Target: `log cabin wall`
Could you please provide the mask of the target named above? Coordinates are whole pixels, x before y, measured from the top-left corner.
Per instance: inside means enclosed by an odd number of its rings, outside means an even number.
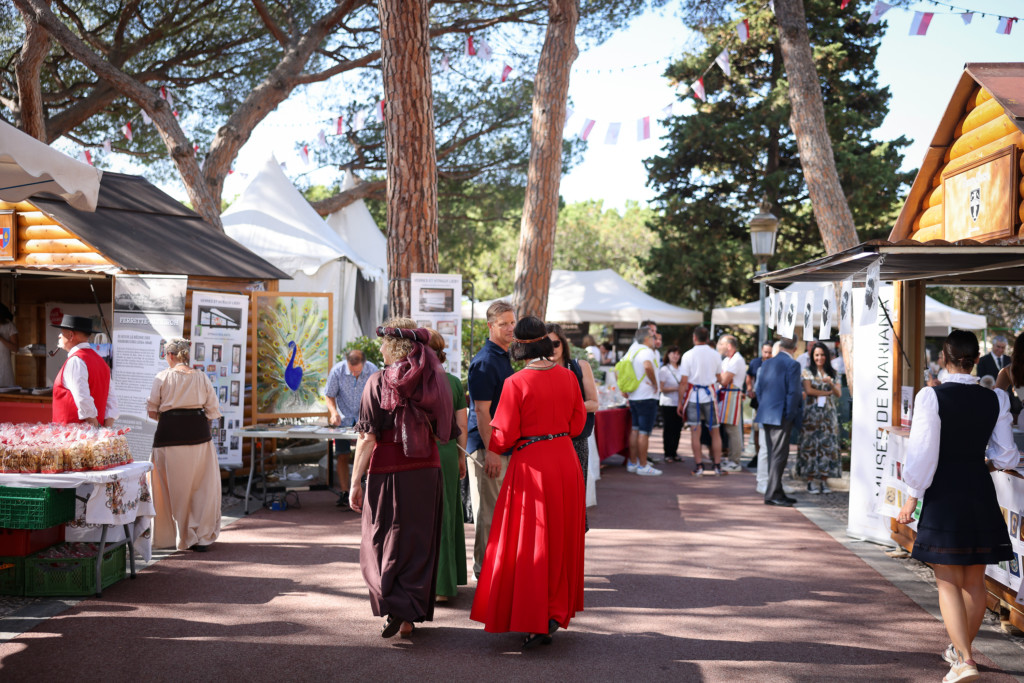
[[[15,226],[18,243],[17,255],[13,262],[7,261],[4,265],[23,266],[63,266],[74,265],[111,266],[111,262],[90,245],[85,243],[35,206],[27,201],[13,203],[0,201],[0,210],[14,210]]]

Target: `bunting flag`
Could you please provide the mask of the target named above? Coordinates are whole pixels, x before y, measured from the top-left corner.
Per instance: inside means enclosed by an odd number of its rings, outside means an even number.
[[[729,61],[729,53],[727,49],[724,49],[715,59],[715,63],[719,66],[726,76],[727,78],[731,78],[731,69]]]
[[[443,55],[440,62],[440,66],[441,72],[446,72],[449,70],[450,66],[449,60],[447,55]]]
[[[336,120],[336,135],[343,135],[344,131],[344,116],[339,116]]]
[[[169,90],[164,86],[160,86],[160,94],[161,98],[167,101],[169,107],[173,109],[173,98]]]
[[[876,260],[874,264],[868,267],[865,283],[864,298],[862,311],[863,315],[859,321],[860,325],[874,324],[877,319],[879,305],[880,281],[880,268],[881,264],[880,260]]]
[[[674,103],[670,103],[661,110],[665,115],[667,117],[672,116],[674,112]]]
[[[881,0],[877,0],[875,5],[868,20],[867,24],[875,24],[879,22],[881,17],[893,6]]]
[[[198,156],[199,151],[199,147],[198,143],[194,143],[193,149],[194,153],[194,155]]]
[[[501,81],[502,83],[506,82],[513,69],[509,64],[505,64],[502,70],[501,75]]]
[[[93,165],[91,153],[87,150],[82,150],[79,155],[79,159],[83,162],[89,165]]]
[[[376,117],[379,122],[384,122],[384,108],[386,100],[382,99],[375,107],[374,113]]]
[[[354,116],[351,129],[355,132],[363,130],[365,126],[365,121],[366,115],[365,111],[358,111]]]
[[[466,56],[476,56],[477,54],[476,48],[474,46],[473,39],[471,35],[467,35],[466,40],[465,48],[465,52]]]
[[[650,138],[650,116],[646,116],[637,120],[637,140],[640,141],[646,140]]]
[[[852,333],[853,310],[852,289],[852,279],[842,281],[839,305],[839,335],[848,335]]]
[[[306,166],[310,166],[310,158],[307,144],[306,146],[304,144],[300,150],[300,156]]]
[[[1010,35],[1013,24],[1017,19],[1009,17],[1000,17],[996,33],[1003,35]]]
[[[486,40],[480,39],[477,51],[477,56],[484,61],[490,61],[492,57],[493,52]]]
[[[129,141],[133,141],[133,135],[132,131],[131,122],[126,122],[122,128],[122,132],[125,138]]]
[[[610,145],[616,145],[621,127],[621,122],[614,122],[609,124],[604,143]]]
[[[842,0],[840,8],[841,10],[845,10],[848,5],[850,0]]]
[[[910,28],[909,35],[918,35],[922,36],[926,35],[930,23],[935,13],[916,11]]]
[[[965,25],[969,25],[973,18],[975,12],[965,12],[961,14],[961,18],[964,24]]]
[[[816,338],[814,332],[814,311],[816,299],[816,292],[813,290],[807,291],[802,312],[802,320],[803,332],[802,339],[805,341],[814,341]]]
[[[579,136],[581,140],[586,141],[590,134],[593,129],[596,122],[594,120],[587,118],[589,119],[585,119],[582,129],[580,131]]]
[[[112,152],[111,140],[107,139],[103,141],[103,148],[105,152],[110,153]]]
[[[749,22],[747,19],[743,19],[737,26],[737,33],[741,43],[746,43],[749,38]]]
[[[318,135],[318,144],[320,149],[322,150],[327,148],[326,134],[324,130],[320,128]]]
[[[776,321],[775,308],[776,292],[775,288],[769,286],[767,294],[764,301],[764,314],[765,324],[768,329],[774,329]]]
[[[177,110],[173,110],[172,113],[172,114],[177,120],[179,117],[179,113]]]
[[[152,125],[153,122],[151,118],[144,109],[141,112],[143,123],[147,125]]]
[[[703,82],[703,78],[701,77],[690,86],[694,93],[694,96],[702,101],[706,101],[706,95]]]
[[[828,283],[823,288],[822,309],[818,339],[825,340],[831,338],[831,332],[835,308],[835,288],[834,284]]]
[[[567,125],[569,121],[572,117],[575,112],[572,107],[566,106],[566,113],[565,120],[563,124],[563,129]]]

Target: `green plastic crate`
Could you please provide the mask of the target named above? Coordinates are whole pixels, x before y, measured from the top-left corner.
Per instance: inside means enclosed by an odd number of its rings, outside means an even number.
[[[95,557],[87,558],[42,558],[36,555],[26,558],[24,569],[25,596],[82,596],[96,594],[95,576]],[[126,545],[123,544],[105,551],[101,565],[101,590],[123,579],[126,575]]]
[[[0,486],[0,528],[17,529],[44,529],[68,522],[75,517],[75,488],[25,488]]]
[[[0,595],[11,596],[23,596],[25,591],[24,574],[24,568],[26,557],[0,557]]]

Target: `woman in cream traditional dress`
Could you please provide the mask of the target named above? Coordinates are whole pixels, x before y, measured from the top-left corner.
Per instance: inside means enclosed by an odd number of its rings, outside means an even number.
[[[153,495],[156,512],[153,541],[155,548],[172,548],[205,551],[219,536],[221,520],[221,480],[210,430],[210,420],[221,418],[217,393],[206,374],[189,367],[190,341],[176,337],[165,344],[165,352],[168,368],[157,374],[147,404],[148,415],[158,422],[152,453],[153,471]]]

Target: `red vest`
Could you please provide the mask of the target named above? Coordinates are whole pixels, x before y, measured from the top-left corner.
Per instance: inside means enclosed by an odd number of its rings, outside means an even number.
[[[105,419],[105,411],[110,383],[110,370],[105,361],[92,349],[86,348],[75,351],[73,355],[77,356],[85,362],[88,373],[89,392],[93,399],[97,410],[97,420],[102,425]],[[79,423],[84,421],[78,417],[78,408],[69,389],[64,386],[63,379],[64,370],[67,364],[66,362],[57,375],[53,387],[53,422],[60,424]]]

